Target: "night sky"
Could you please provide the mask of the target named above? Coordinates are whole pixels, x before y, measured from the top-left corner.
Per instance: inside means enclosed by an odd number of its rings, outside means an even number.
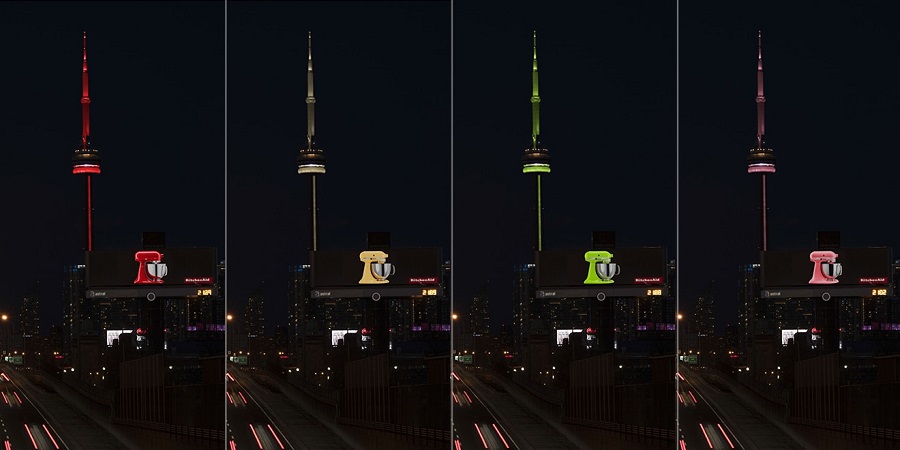
[[[84,176],[71,174],[72,152],[81,145],[81,101],[82,32],[87,32],[92,144],[101,151],[102,173],[93,177],[94,201],[95,249],[121,249],[139,247],[142,231],[166,231],[168,246],[214,246],[224,255],[225,159],[225,12],[223,3],[100,2],[96,3],[62,2],[1,2],[0,22],[5,38],[3,62],[4,107],[0,111],[5,147],[0,165],[0,191],[5,192],[0,251],[0,311],[15,314],[24,296],[39,282],[41,333],[62,322],[63,267],[84,262]]]
[[[798,2],[681,2],[680,15],[680,219],[680,268],[682,303],[693,304],[712,279],[716,281],[715,295],[718,333],[726,323],[736,323],[738,265],[758,262],[760,187],[758,177],[747,173],[745,159],[756,138],[756,79],[757,31],[762,30],[766,105],[766,136],[769,147],[775,149],[777,173],[768,177],[770,250],[814,248],[817,230],[840,230],[843,247],[885,246],[900,249],[900,234],[896,232],[897,198],[897,143],[900,136],[900,84],[897,79],[900,36],[894,9],[885,4]]]
[[[228,262],[229,266],[228,309],[242,315],[248,297],[260,289],[263,295],[267,334],[273,333],[275,325],[287,324],[289,264],[308,263],[310,178],[297,174],[296,155],[306,144],[306,69],[308,32],[312,32],[315,82],[316,144],[325,151],[327,173],[317,177],[319,212],[319,250],[363,250],[368,231],[390,231],[392,247],[443,247],[445,260],[450,258],[450,89],[450,2],[345,3],[337,2],[228,2]]]
[[[551,173],[543,177],[544,249],[591,249],[591,231],[615,230],[618,247],[660,246],[668,248],[670,260],[675,258],[676,145],[676,4],[660,7],[622,1],[594,3],[589,12],[563,7],[554,2],[518,2],[513,9],[506,3],[459,1],[454,3],[454,169],[454,265],[456,307],[463,312],[488,279],[492,331],[512,321],[513,265],[533,262],[535,177],[522,173],[521,156],[531,142],[531,102],[532,32],[536,30],[540,90],[541,139],[552,156]]]

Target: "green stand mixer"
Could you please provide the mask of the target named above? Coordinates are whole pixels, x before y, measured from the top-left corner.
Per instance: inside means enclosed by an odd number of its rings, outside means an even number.
[[[584,255],[585,261],[589,263],[587,278],[584,280],[584,284],[610,284],[614,283],[613,277],[621,272],[621,267],[615,263],[610,262],[614,255],[607,251],[587,251]]]

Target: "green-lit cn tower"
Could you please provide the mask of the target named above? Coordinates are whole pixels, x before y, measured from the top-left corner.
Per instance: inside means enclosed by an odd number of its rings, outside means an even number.
[[[540,138],[539,106],[540,100],[538,84],[538,73],[536,43],[536,32],[533,34],[533,55],[532,78],[533,88],[531,100],[532,106],[532,147],[526,148],[522,159],[523,173],[536,175],[536,237],[534,247],[535,251],[541,251],[543,246],[542,239],[542,217],[541,178],[542,174],[550,172],[550,157],[548,149],[543,148]]]

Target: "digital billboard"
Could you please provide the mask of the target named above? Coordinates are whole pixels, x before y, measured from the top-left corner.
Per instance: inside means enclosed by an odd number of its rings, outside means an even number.
[[[892,260],[891,249],[882,247],[871,248],[843,248],[831,250],[810,249],[793,251],[766,251],[761,254],[761,283],[763,287],[808,287],[813,286],[822,287],[831,285],[836,286],[883,286],[891,284]]]
[[[311,283],[316,288],[328,287],[391,286],[436,286],[440,284],[442,273],[441,248],[394,248],[384,250],[334,251],[321,251],[311,252]]]
[[[572,287],[625,285],[626,286],[660,286],[665,284],[667,279],[666,250],[660,247],[646,247],[644,248],[620,248],[608,250],[552,251],[542,251],[537,253],[536,262],[536,286],[541,287]]]
[[[167,286],[214,286],[216,278],[216,248],[169,248],[158,250],[99,250],[86,253],[86,283],[89,288],[142,287]],[[201,288],[202,295],[215,295],[212,290],[205,294]]]

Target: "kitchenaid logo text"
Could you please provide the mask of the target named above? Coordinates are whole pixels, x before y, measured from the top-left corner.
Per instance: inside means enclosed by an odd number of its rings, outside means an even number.
[[[410,277],[409,280],[409,284],[436,284],[437,282],[437,277]]]
[[[634,279],[634,283],[637,284],[661,284],[662,282],[662,277],[638,277]]]
[[[212,278],[210,277],[193,277],[191,278],[185,278],[184,284],[197,284],[212,283]]]
[[[860,284],[887,284],[887,280],[886,277],[862,277],[858,280]]]

